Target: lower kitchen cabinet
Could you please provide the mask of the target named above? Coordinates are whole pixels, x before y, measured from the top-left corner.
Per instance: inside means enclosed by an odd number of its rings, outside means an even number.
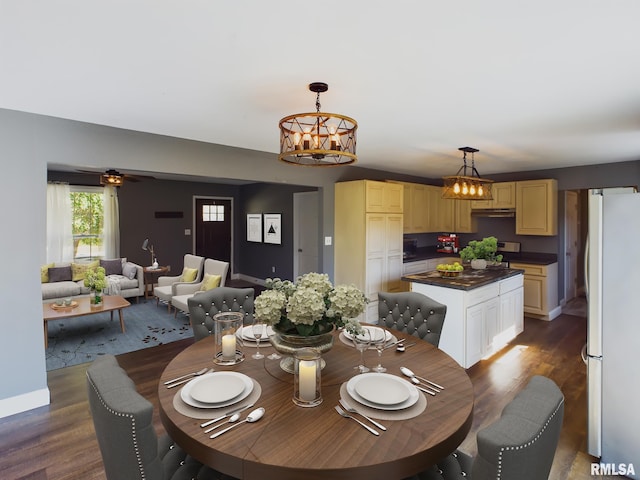
[[[554,263],[545,265],[510,262],[511,268],[524,270],[524,312],[533,317],[545,320],[554,320],[561,312],[561,308],[558,304],[558,264]]]

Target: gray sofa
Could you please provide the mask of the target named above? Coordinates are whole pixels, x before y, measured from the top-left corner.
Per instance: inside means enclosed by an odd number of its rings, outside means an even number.
[[[60,262],[53,264],[42,266],[41,276],[42,298],[44,302],[53,301],[70,297],[89,296],[89,289],[84,286],[84,279],[78,279],[80,275],[78,270],[83,264],[67,262]],[[105,260],[101,261],[106,271],[108,282],[107,294],[121,295],[124,298],[138,297],[144,295],[144,277],[142,266],[127,261],[126,257],[121,259]]]

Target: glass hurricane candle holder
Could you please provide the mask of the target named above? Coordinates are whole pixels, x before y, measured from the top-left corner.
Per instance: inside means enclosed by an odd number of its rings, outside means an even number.
[[[318,349],[312,348],[301,348],[294,353],[294,389],[293,402],[297,405],[303,407],[313,407],[321,404],[323,400],[321,394],[321,353]]]
[[[243,314],[239,312],[221,312],[213,316],[214,324],[214,332],[215,348],[214,363],[221,365],[233,365],[241,362],[245,359],[242,350],[242,344],[236,334],[242,327],[243,323]]]

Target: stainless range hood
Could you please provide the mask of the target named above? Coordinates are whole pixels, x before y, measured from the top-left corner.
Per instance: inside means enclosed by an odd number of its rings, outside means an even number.
[[[472,210],[471,215],[475,217],[491,217],[495,218],[506,217],[515,217],[515,209],[482,209],[480,210]]]

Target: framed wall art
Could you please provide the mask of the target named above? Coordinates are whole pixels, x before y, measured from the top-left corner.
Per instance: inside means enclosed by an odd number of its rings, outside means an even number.
[[[252,242],[262,242],[262,214],[247,214],[247,241]]]
[[[264,242],[267,243],[277,244],[281,244],[281,214],[264,214]]]

